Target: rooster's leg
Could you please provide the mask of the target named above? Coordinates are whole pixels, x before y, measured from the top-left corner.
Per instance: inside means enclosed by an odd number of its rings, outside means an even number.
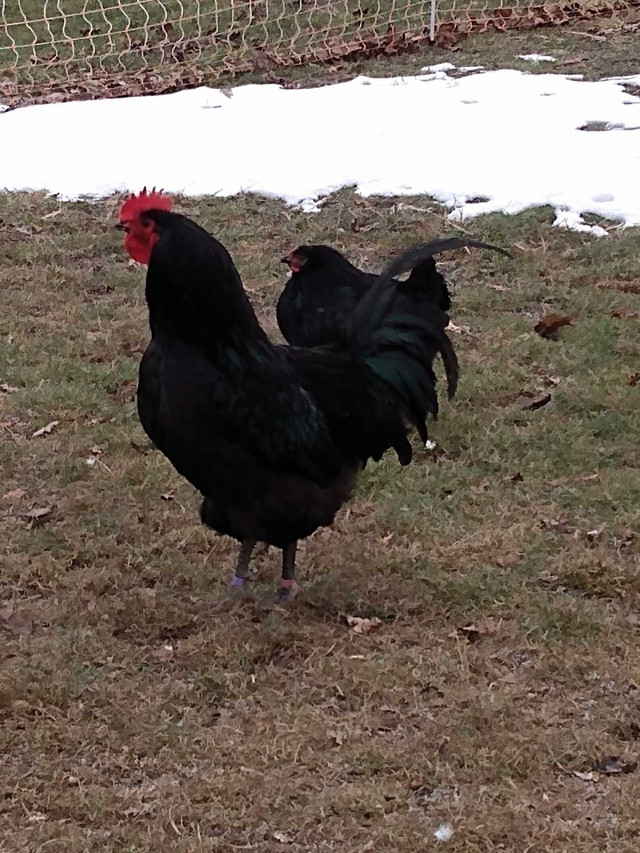
[[[295,540],[283,549],[283,561],[282,578],[279,590],[277,596],[277,604],[286,605],[295,597],[297,590],[295,575],[295,563],[297,543]]]
[[[248,580],[249,565],[252,553],[256,543],[255,539],[242,540],[239,552],[234,577],[231,584],[231,596],[243,595],[246,591]]]
[[[240,603],[250,599],[248,588],[248,575],[250,559],[256,540],[243,540],[241,544],[234,575],[226,595],[207,608],[209,610],[214,613],[225,612],[236,607]]]

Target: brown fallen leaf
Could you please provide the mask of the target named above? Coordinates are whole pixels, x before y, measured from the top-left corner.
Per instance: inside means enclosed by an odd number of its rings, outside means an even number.
[[[28,492],[24,489],[19,488],[10,491],[3,495],[3,499],[10,500],[18,500],[25,496]]]
[[[597,541],[601,536],[604,530],[605,526],[604,524],[597,528],[587,531],[586,536],[589,543],[593,543]]]
[[[13,605],[9,604],[0,609],[0,623],[4,629],[14,634],[21,636],[25,636],[31,633],[33,629],[33,620],[29,617],[14,611]]]
[[[366,634],[378,628],[382,623],[378,617],[367,618],[363,618],[347,615],[346,619],[350,631],[355,634]]]
[[[453,639],[462,636],[470,643],[474,643],[481,639],[484,636],[492,632],[493,626],[490,619],[487,623],[472,623],[458,628],[450,633],[448,636]]]
[[[327,737],[333,741],[337,746],[341,746],[344,741],[344,737],[343,733],[339,730],[328,730],[327,733]]]
[[[49,506],[35,508],[25,514],[25,518],[29,520],[32,526],[43,523],[48,517],[52,513],[53,507]]]
[[[118,387],[114,395],[123,403],[130,403],[136,401],[137,391],[137,382],[129,380],[124,380]]]
[[[59,420],[54,420],[43,427],[37,430],[32,434],[32,438],[40,437],[46,434],[50,434],[55,428],[59,424]]]
[[[166,643],[161,646],[153,650],[151,654],[154,659],[160,662],[166,662],[172,660],[174,656],[174,649],[173,645],[169,643]]]
[[[561,63],[561,66],[571,66],[581,64],[583,63],[584,57],[574,56],[573,57],[569,57]]]
[[[612,279],[608,279],[599,283],[597,286],[602,289],[614,289],[622,292],[640,294],[640,280],[634,280],[628,281]]]
[[[631,319],[638,318],[639,314],[633,310],[625,308],[616,309],[611,312],[611,318],[620,318],[625,317]]]
[[[129,341],[123,343],[120,348],[120,352],[124,355],[131,356],[144,353],[146,346],[144,341]]]
[[[556,376],[547,376],[542,378],[549,384],[553,386],[558,386],[561,382],[561,378]]]
[[[472,337],[475,337],[469,326],[459,326],[450,321],[448,325],[446,330],[453,333],[460,334],[466,334]]]
[[[617,756],[608,756],[594,763],[593,768],[596,772],[602,773],[606,775],[620,775],[634,772],[638,766],[638,761],[634,761],[627,763],[622,762]]]
[[[582,781],[589,782],[597,782],[598,778],[597,775],[592,772],[573,771],[573,776],[574,776]]]
[[[546,339],[555,339],[560,328],[564,326],[571,325],[577,319],[577,315],[560,315],[552,313],[543,317],[534,327],[534,330],[542,337]]]
[[[543,392],[536,395],[524,394],[520,399],[520,406],[522,410],[526,410],[533,411],[541,408],[547,405],[551,400],[551,394],[547,392]]]

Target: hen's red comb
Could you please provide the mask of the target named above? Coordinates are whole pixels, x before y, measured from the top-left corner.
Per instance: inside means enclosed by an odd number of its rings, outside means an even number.
[[[135,219],[146,212],[153,210],[172,211],[173,203],[171,197],[154,188],[148,193],[145,186],[140,193],[132,195],[123,204],[120,211],[120,220],[123,222]]]

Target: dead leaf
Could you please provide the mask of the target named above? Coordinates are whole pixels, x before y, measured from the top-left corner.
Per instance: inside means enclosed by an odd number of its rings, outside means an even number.
[[[489,634],[492,628],[491,624],[472,623],[456,629],[448,635],[450,638],[454,639],[460,636],[464,637],[470,643],[474,643],[481,639],[485,635]]]
[[[130,403],[136,401],[137,391],[137,384],[135,381],[127,380],[119,384],[116,393],[116,395],[119,400],[124,403]]]
[[[133,342],[129,341],[122,344],[120,348],[121,353],[127,356],[132,356],[136,354],[143,354],[145,350],[146,346],[144,341]]]
[[[506,291],[508,289],[504,286],[495,284],[487,284],[486,286],[495,291],[502,292]]]
[[[611,312],[611,318],[620,318],[624,317],[632,319],[638,318],[638,313],[630,309],[620,308],[615,310]]]
[[[166,662],[172,660],[174,656],[174,648],[172,644],[167,643],[153,650],[151,654],[154,659],[160,662]]]
[[[539,523],[540,528],[559,533],[571,533],[574,529],[565,521],[554,519],[542,519]]]
[[[466,334],[472,336],[474,335],[469,326],[459,326],[455,324],[450,321],[446,329],[447,331],[459,334]]]
[[[544,317],[534,326],[534,330],[542,337],[546,339],[555,339],[560,328],[564,326],[571,325],[577,319],[577,315],[560,315],[552,313]]]
[[[283,844],[292,844],[291,839],[286,833],[279,831],[275,831],[273,834],[273,838],[277,841]]]
[[[507,483],[505,484],[512,483],[519,483],[523,482],[523,477],[520,472],[516,472],[516,473],[510,476],[503,478],[502,482]]]
[[[547,570],[542,570],[538,575],[538,579],[541,583],[550,584],[555,584],[559,580],[559,576],[552,573]]]
[[[520,405],[522,410],[526,410],[533,411],[541,408],[547,405],[551,400],[551,393],[546,392],[535,395],[524,394],[520,399]]]
[[[601,282],[597,285],[599,288],[614,289],[622,292],[629,293],[640,294],[640,280],[634,280],[628,281],[612,279],[608,279]]]
[[[31,633],[33,629],[33,620],[29,617],[14,611],[14,607],[10,604],[0,609],[0,619],[4,628],[14,634],[21,636],[25,636]]]
[[[594,763],[593,768],[596,772],[602,773],[606,775],[620,775],[634,772],[637,768],[638,762],[634,761],[627,763],[622,762],[617,756],[608,756]]]
[[[346,618],[350,631],[355,634],[366,634],[378,628],[382,623],[378,617],[366,618],[362,618],[348,615]]]
[[[36,438],[46,434],[50,434],[55,428],[59,424],[59,420],[54,420],[43,427],[37,430],[32,434],[32,438]]]
[[[28,492],[24,489],[19,488],[10,491],[3,495],[3,499],[10,500],[18,500],[25,496]]]
[[[599,539],[606,525],[602,525],[601,527],[591,530],[586,533],[587,540],[592,543]]]
[[[342,746],[344,739],[343,733],[339,730],[330,730],[327,732],[327,736],[334,741],[337,746]]]
[[[4,393],[12,393],[18,391],[18,388],[9,384],[5,382],[0,384],[0,390]]]
[[[573,774],[576,778],[586,782],[596,782],[598,778],[593,772],[588,772],[574,771]]]
[[[575,57],[569,57],[561,63],[561,66],[571,66],[581,64],[583,63],[584,59],[583,57],[573,56]]]
[[[43,523],[48,517],[52,513],[53,507],[49,506],[35,508],[25,514],[25,518],[31,521],[32,526]]]
[[[63,208],[59,208],[59,209],[44,215],[40,218],[43,220],[46,220],[54,218],[61,214]]]

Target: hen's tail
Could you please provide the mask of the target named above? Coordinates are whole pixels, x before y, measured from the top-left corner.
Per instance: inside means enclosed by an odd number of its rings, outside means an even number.
[[[439,353],[443,361],[447,377],[449,398],[455,394],[458,378],[458,358],[445,331],[449,317],[435,301],[428,312],[411,313],[407,308],[407,301],[394,299],[398,285],[393,278],[410,271],[439,252],[469,246],[490,248],[510,257],[509,253],[495,246],[461,238],[448,238],[413,246],[389,264],[358,304],[349,321],[342,346],[357,357],[363,359],[378,379],[383,381],[384,404],[388,405],[390,395],[402,413],[417,429],[423,441],[427,440],[426,418],[429,412],[436,418],[438,411],[435,376],[432,367],[435,356]],[[410,460],[410,453],[405,445],[396,448],[401,462],[405,463]]]

